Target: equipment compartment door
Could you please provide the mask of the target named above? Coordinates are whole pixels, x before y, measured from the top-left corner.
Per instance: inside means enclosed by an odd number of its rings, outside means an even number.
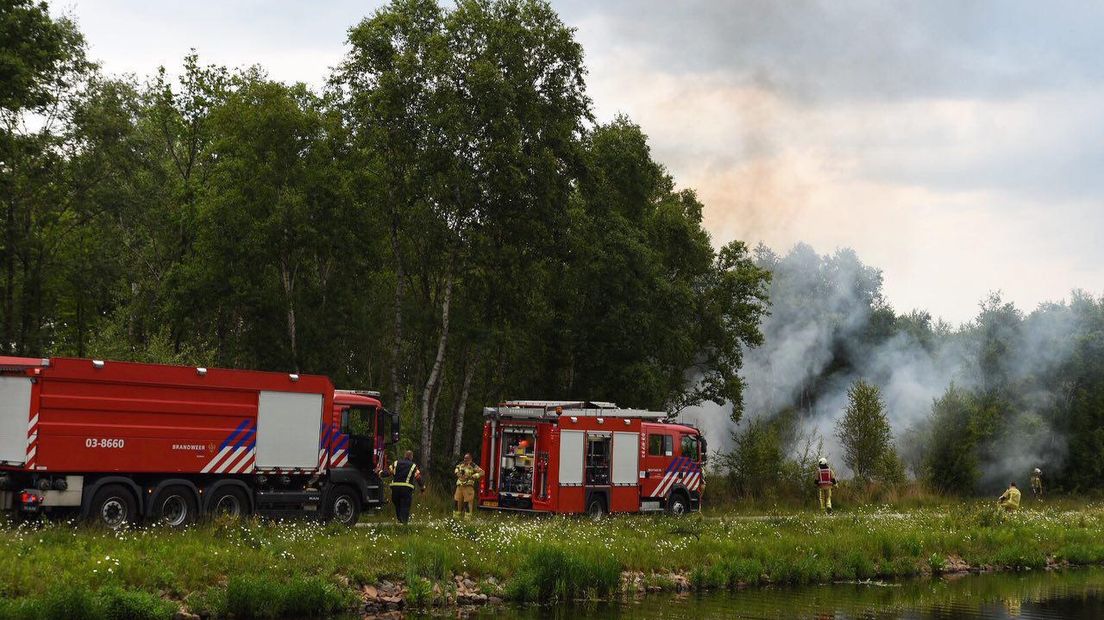
[[[636,432],[631,433],[615,432],[613,443],[613,463],[612,484],[617,485],[628,485],[635,486],[639,484],[639,468],[640,434]]]
[[[583,481],[583,465],[584,431],[561,431],[559,459],[559,482],[561,486],[581,486]]]
[[[30,420],[30,409],[32,381],[29,377],[5,377],[0,377],[0,462],[22,463],[26,460],[28,441],[28,424]]]
[[[323,399],[322,394],[311,394],[265,391],[261,391],[259,395],[256,464],[257,468],[284,468],[317,469]]]

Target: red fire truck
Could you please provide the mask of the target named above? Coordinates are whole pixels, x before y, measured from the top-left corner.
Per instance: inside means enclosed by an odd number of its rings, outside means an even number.
[[[609,402],[545,401],[513,401],[485,409],[481,465],[486,473],[480,488],[480,505],[487,509],[593,514],[667,511],[676,515],[699,509],[704,482],[702,467],[706,456],[706,442],[696,427],[668,422],[668,413],[620,408]]]
[[[352,525],[363,508],[381,506],[385,500],[379,472],[386,460],[385,448],[398,440],[398,419],[382,407],[377,393],[335,390],[328,378],[320,376],[63,358],[48,359],[0,357],[0,508],[25,513],[70,510],[114,528],[141,519],[179,526],[211,514],[317,515]]]

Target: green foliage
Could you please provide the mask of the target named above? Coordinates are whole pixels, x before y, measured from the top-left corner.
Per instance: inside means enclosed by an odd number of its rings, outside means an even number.
[[[879,389],[866,381],[859,379],[854,382],[848,392],[849,403],[836,428],[836,435],[844,449],[844,460],[858,479],[865,482],[873,480],[885,471],[888,462],[891,466],[896,459],[892,445],[892,432]]]
[[[588,552],[581,549],[571,549],[555,546],[541,546],[530,554],[507,584],[507,593],[513,600],[550,602],[559,601],[568,601],[580,598],[607,597],[618,590],[620,584],[621,568],[619,562],[608,554]]]
[[[163,599],[151,593],[112,586],[93,592],[82,586],[65,585],[58,588],[39,599],[0,600],[0,620],[164,620],[172,618],[178,607],[175,603]]]
[[[215,596],[212,600],[218,601],[221,606],[212,612],[217,617],[254,618],[308,618],[325,617],[348,610],[352,602],[350,595],[338,589],[335,585],[317,577],[297,577],[285,582],[250,576],[235,576],[230,579],[224,594]]]
[[[944,492],[970,493],[974,491],[980,474],[977,447],[983,436],[975,421],[976,413],[975,401],[965,392],[952,385],[942,397],[934,403],[932,415],[932,433],[928,445],[925,465],[930,482],[935,487]]]
[[[720,465],[727,472],[732,488],[744,498],[758,498],[809,497],[814,488],[810,485],[816,458],[820,451],[820,443],[811,436],[800,435],[797,428],[799,422],[794,411],[789,410],[770,420],[759,418],[744,422],[744,428],[733,432],[733,450],[721,456]]]
[[[652,158],[645,132],[625,117],[595,126],[586,90],[583,51],[573,32],[545,1],[527,0],[441,4],[433,0],[390,2],[349,29],[348,50],[324,94],[269,79],[262,68],[235,69],[206,65],[192,52],[175,72],[162,68],[145,79],[104,77],[84,60],[83,43],[72,22],[51,19],[40,6],[18,1],[0,20],[0,71],[14,70],[0,95],[7,114],[22,114],[43,103],[42,92],[59,93],[60,121],[36,135],[2,135],[0,176],[7,214],[0,250],[7,271],[0,273],[0,354],[65,355],[321,373],[343,386],[381,388],[409,430],[420,431],[419,458],[430,473],[478,442],[479,405],[528,393],[617,401],[624,405],[675,410],[704,400],[741,402],[743,348],[759,343],[767,277],[738,240],[716,252],[702,225],[703,204]]]

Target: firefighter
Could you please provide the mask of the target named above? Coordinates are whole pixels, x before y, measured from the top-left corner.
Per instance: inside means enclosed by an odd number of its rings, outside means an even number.
[[[1030,485],[1034,497],[1038,499],[1043,495],[1043,488],[1041,476],[1041,471],[1039,468],[1035,468],[1030,479]]]
[[[1009,512],[1015,511],[1019,508],[1020,504],[1021,493],[1018,489],[1015,482],[1010,482],[1009,488],[1002,494],[998,500],[1000,506]]]
[[[395,507],[396,517],[399,523],[404,524],[408,523],[409,519],[415,483],[420,487],[420,491],[424,494],[426,489],[420,470],[413,460],[413,453],[410,449],[404,453],[403,459],[395,461],[388,471],[392,479],[390,484],[392,500]]]
[[[454,472],[456,479],[456,487],[454,498],[456,503],[455,518],[460,518],[462,514],[464,519],[469,519],[474,511],[475,501],[475,484],[483,476],[484,472],[478,465],[474,464],[470,453],[466,453],[462,462],[455,467]],[[465,513],[464,509],[465,503],[468,509]]]
[[[816,474],[816,484],[818,488],[818,494],[821,510],[831,514],[832,508],[831,496],[832,488],[837,483],[834,472],[829,465],[827,459],[823,457],[819,459]]]

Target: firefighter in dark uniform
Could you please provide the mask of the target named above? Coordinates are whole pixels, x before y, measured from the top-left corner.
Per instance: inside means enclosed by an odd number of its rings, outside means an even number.
[[[408,523],[415,485],[419,486],[423,494],[426,488],[419,468],[413,461],[413,451],[407,450],[404,454],[403,459],[394,462],[391,466],[389,472],[392,479],[390,484],[392,500],[394,505],[398,522],[404,524]]]

